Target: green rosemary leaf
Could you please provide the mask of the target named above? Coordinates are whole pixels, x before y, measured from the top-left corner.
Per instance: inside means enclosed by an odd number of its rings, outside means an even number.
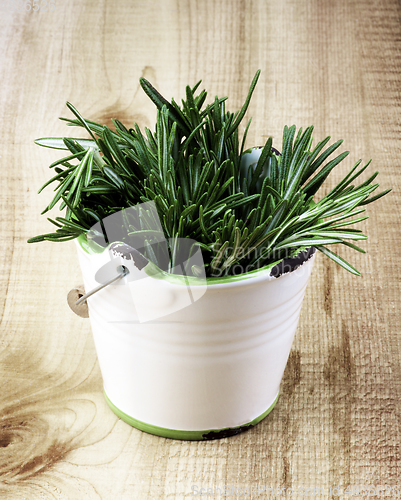
[[[49,138],[42,138],[34,140],[35,144],[45,147],[54,149],[67,150],[68,148],[66,146],[63,138],[53,138],[47,137]],[[81,145],[85,149],[91,148],[98,149],[96,141],[85,139],[75,138],[70,140],[74,141]]]
[[[138,140],[138,138],[133,136],[129,131],[123,130],[119,128],[118,130],[118,134],[121,140],[125,142],[125,146],[127,146],[123,149],[127,149],[134,148],[135,150]],[[120,149],[122,148],[122,144],[117,143],[117,144]],[[109,132],[111,132],[110,129]]]
[[[360,276],[360,272],[358,271],[352,266],[347,262],[336,254],[330,250],[324,247],[325,246],[318,245],[316,248],[335,262],[341,266],[348,271],[355,275]]]
[[[244,255],[245,258],[249,256],[253,252],[257,249],[261,247],[265,242],[272,239],[272,237],[277,235],[282,228],[279,227],[272,230],[265,234],[254,243],[255,239],[252,237],[248,244],[248,247],[246,252]],[[260,254],[256,259],[253,259],[252,263],[255,264],[263,260],[268,255],[271,250],[271,245],[268,245]]]
[[[326,179],[329,174],[333,168],[339,164],[346,156],[348,156],[349,152],[344,152],[331,161],[324,167],[322,169],[303,189],[305,193],[309,196],[313,196],[317,191]]]
[[[125,188],[125,184],[121,177],[113,170],[110,168],[106,166],[104,166],[103,170],[104,174],[109,181],[118,189],[120,190],[124,190]]]
[[[224,256],[226,250],[230,242],[226,241],[221,246],[218,251],[216,255],[212,261],[210,265],[213,270],[218,270],[220,266],[222,260]]]
[[[291,199],[294,195],[294,194],[299,192],[299,187],[301,182],[302,176],[307,160],[306,154],[303,159],[294,169],[294,171],[287,181],[287,187],[285,192],[283,196],[284,199]]]
[[[215,147],[215,156],[217,160],[217,164],[221,164],[223,151],[225,144],[225,128],[223,127],[220,132],[218,136],[217,134],[216,140],[217,138],[217,147]]]
[[[282,181],[287,179],[289,171],[290,163],[292,155],[293,147],[293,143],[296,129],[295,125],[290,126],[292,127],[287,128],[285,135],[285,139],[283,142],[283,150],[282,152],[279,178],[280,186]]]
[[[298,130],[298,131],[297,135],[294,141],[293,148],[294,152],[295,152],[298,146],[301,139],[303,130],[302,127]]]
[[[181,213],[181,217],[184,218],[188,217],[193,213],[196,206],[197,205],[193,204],[184,209]]]
[[[100,195],[101,194],[109,194],[114,192],[115,191],[114,187],[110,185],[105,183],[104,185],[91,185],[86,188],[82,188],[82,192],[84,193]]]
[[[327,195],[327,198],[333,197],[335,195],[339,192],[342,191],[349,186],[353,180],[359,176],[369,165],[370,161],[356,173],[357,174],[352,175],[357,168],[361,163],[363,161],[359,160],[354,166],[349,173],[345,176],[343,180],[338,183]]]
[[[56,226],[56,227],[60,228],[64,227],[63,226],[54,220],[48,217],[47,220]]]
[[[191,133],[181,114],[177,112],[176,108],[165,99],[144,77],[140,78],[140,83],[143,89],[150,99],[151,99],[160,111],[165,105],[173,121],[177,122],[178,128],[179,126],[187,137]]]
[[[355,198],[352,197],[348,200],[342,203],[334,203],[330,208],[323,212],[325,217],[330,217],[339,213],[347,213],[352,211],[356,207],[361,205],[364,199],[366,199],[366,195],[362,195]]]
[[[178,228],[178,230],[176,234],[176,238],[183,238],[185,235],[185,227],[186,225],[185,220],[183,217],[179,217]]]
[[[212,172],[213,162],[209,162],[204,165],[204,166],[201,173],[200,174],[198,182],[194,192],[193,201],[196,202],[201,194],[202,192],[202,194],[206,191],[207,193],[206,185],[206,181],[208,178],[211,172]]]
[[[204,218],[203,207],[204,206],[200,205],[199,210],[199,224],[203,233],[204,238],[209,241],[211,242],[212,241],[210,237],[209,232],[207,228],[206,222]]]
[[[264,147],[262,149],[261,154],[257,163],[257,165],[255,169],[256,170],[261,166],[263,167],[272,152],[271,150],[272,146],[272,137],[269,137],[266,142]]]
[[[83,208],[83,212],[87,213],[87,214],[98,222],[102,221],[101,220],[101,219],[97,213],[93,210],[88,208]]]
[[[288,200],[283,200],[278,203],[272,215],[272,219],[267,229],[268,232],[272,229],[273,229],[279,225],[284,216],[287,209],[288,204]]]
[[[361,253],[366,253],[366,251],[358,246],[349,242],[343,241],[342,244],[351,248]]]
[[[364,216],[359,218],[353,219],[340,223],[334,224],[330,224],[329,228],[332,229],[337,229],[337,228],[352,224],[358,223],[369,218],[368,216]],[[332,221],[333,220],[328,221],[331,223]],[[349,216],[348,213],[347,216]]]
[[[92,149],[88,149],[88,150],[84,157],[81,161],[78,167],[74,172],[74,181],[70,190],[70,193],[74,192],[77,188],[78,184],[81,180],[82,176],[84,176],[85,171],[90,157],[92,156],[92,160],[93,158],[93,151]]]
[[[169,209],[169,206],[166,201],[164,197],[160,195],[157,195],[154,200],[158,209],[158,212],[165,214],[167,214]]]
[[[82,125],[88,132],[96,143],[96,139],[92,132],[90,128],[84,119],[76,109],[71,103],[67,102],[66,104],[67,106],[73,113],[77,118],[78,120]]]
[[[297,232],[301,232],[306,229],[315,230],[320,229],[340,227],[346,225],[350,225],[359,222],[368,218],[367,216],[355,219],[351,219],[343,222],[343,223],[334,224],[334,223],[351,217],[360,213],[365,212],[363,208],[349,213],[343,214],[339,216],[326,220],[322,221],[320,216],[314,217],[313,219],[306,222],[298,224]]]
[[[192,94],[194,94],[200,85],[202,81],[203,80],[200,80],[192,87],[191,92],[192,90]],[[203,92],[205,92],[204,90]]]
[[[171,128],[169,137],[168,140],[167,153],[170,157],[172,154],[172,152],[176,136],[176,122],[174,122]]]
[[[105,126],[85,118],[85,122],[93,132],[97,135],[102,138],[103,136],[103,127]],[[85,128],[81,121],[80,120],[67,118],[60,117],[60,120],[65,121],[66,121],[68,126],[76,126],[83,127]],[[118,138],[118,134],[113,132],[114,135],[115,133],[116,138]]]
[[[339,238],[355,240],[364,240],[368,237],[355,231],[357,230],[350,230],[350,232],[342,231],[334,231],[318,230],[316,231],[312,230],[310,231],[306,231],[298,236],[315,236],[331,238]]]
[[[176,188],[175,181],[175,177],[170,169],[169,171],[168,169],[166,177],[167,185],[167,194],[169,198],[170,203],[172,203],[177,200],[178,196],[179,198],[178,191],[179,188],[180,187]]]
[[[246,221],[246,225],[250,232],[252,233],[260,223],[260,212],[261,212],[260,208],[253,208],[248,216],[247,220]]]
[[[75,190],[75,193],[73,189],[72,188],[66,198],[69,202],[70,199],[74,200],[72,202],[72,206],[75,207],[80,203],[81,196],[81,192],[84,186],[83,187],[84,181],[84,176],[83,178],[82,176],[78,178],[78,183]],[[64,208],[64,204],[62,203],[60,207],[60,211]]]
[[[47,236],[43,239],[49,241],[62,242],[69,241],[74,239],[82,233],[72,233],[72,235],[67,237],[65,237],[56,234],[54,237],[50,236]]]
[[[90,148],[91,153],[89,155],[87,162],[85,173],[84,183],[84,187],[88,187],[90,183],[92,177],[94,158],[94,150]]]
[[[49,205],[42,211],[42,215],[53,208],[60,199],[74,179],[74,175],[69,175],[62,183],[57,189],[57,193]]]
[[[127,156],[134,160],[135,162],[141,170],[142,175],[146,176],[149,175],[153,167],[151,156],[151,152],[147,150],[147,147],[139,142],[136,144],[135,153],[131,150],[127,151]]]
[[[105,144],[119,166],[125,173],[130,174],[129,168],[126,160],[120,149],[118,147],[110,130],[105,125],[103,136]]]
[[[378,173],[380,172],[376,171],[365,181],[358,186],[358,188],[361,188],[370,185],[373,181],[378,175]],[[370,163],[369,161],[368,165]]]
[[[45,187],[46,187],[54,181],[60,179],[61,179],[66,176],[75,169],[78,168],[75,166],[73,166],[69,168],[65,170],[64,170],[55,176],[53,177],[48,181],[39,189],[38,194],[40,194]]]
[[[305,183],[308,178],[320,167],[323,163],[343,142],[343,140],[339,140],[328,148],[319,156],[317,156],[330,139],[330,136],[319,142],[312,152],[308,162],[308,166],[306,170],[303,178],[302,183]]]
[[[54,162],[49,166],[49,168],[53,168],[60,164],[65,165],[71,166],[68,162],[73,159],[77,158],[80,160],[84,157],[85,153],[84,151],[81,151],[77,153],[66,157],[65,157]]]
[[[221,197],[227,189],[228,187],[234,183],[234,176],[232,176],[226,180],[217,193],[216,196],[217,199],[220,199]]]
[[[360,203],[359,202],[359,206],[368,204],[373,202],[374,201],[378,200],[378,199],[387,194],[393,189],[390,188],[386,190],[372,197],[371,197]]]
[[[63,138],[63,141],[67,149],[69,149],[71,153],[75,154],[76,153],[82,152],[86,152],[86,149],[81,145],[79,141],[75,141],[74,139],[67,138]]]
[[[260,194],[256,194],[247,196],[243,196],[243,193],[237,193],[237,195],[233,195],[224,199],[225,204],[231,208],[237,208],[235,207],[245,206],[256,200],[258,200],[260,196]],[[242,198],[237,196],[238,195],[242,195],[243,197]],[[233,200],[235,201],[230,201]]]
[[[250,101],[258,80],[260,74],[260,70],[258,70],[255,75],[252,81],[248,95],[244,104],[237,117],[236,118],[235,122],[228,128],[227,137],[229,137],[234,131],[238,129],[238,127],[242,120],[248,108]]]
[[[195,103],[194,96],[190,86],[188,85],[187,84],[186,91],[186,96],[187,100],[186,104],[187,104],[189,110],[193,110],[199,118],[199,110],[198,109]],[[196,125],[198,122],[199,124],[199,119],[198,119],[197,123],[193,123],[193,125]]]
[[[240,160],[245,152],[244,151],[244,149],[248,132],[251,124],[252,118],[253,117],[251,117],[248,122],[243,135],[240,152]]]
[[[190,122],[186,114],[175,101],[172,97],[171,104],[181,118],[188,128],[189,131],[190,129]]]
[[[281,158],[279,155],[278,157],[273,153],[270,158],[270,183],[271,187],[275,188],[278,193],[279,168],[279,160],[281,163]]]
[[[203,121],[197,125],[188,136],[184,142],[181,147],[183,149],[181,150],[186,150],[188,146],[194,137],[194,136],[198,134],[200,129],[206,124],[206,121]]]
[[[311,140],[313,130],[313,126],[307,128],[301,136],[302,129],[299,130],[297,138],[294,143],[294,151],[289,168],[287,177],[286,181],[289,185],[292,176],[297,167],[298,163],[304,159],[306,164],[308,157],[308,145]]]
[[[261,193],[261,197],[259,202],[261,208],[264,207],[266,202],[267,202],[267,198],[268,194],[271,194],[273,199],[274,199],[278,202],[282,200],[283,199],[281,195],[272,187],[268,184],[269,180],[268,178],[265,178],[262,186]]]
[[[34,243],[41,242],[46,240],[46,237],[51,236],[57,234],[55,233],[49,233],[45,234],[29,238],[27,241],[29,243]]]
[[[202,119],[206,117],[206,115],[210,115],[211,110],[214,106],[214,103],[213,103],[209,105],[200,113],[200,115]],[[225,97],[221,98],[218,98],[218,101],[219,105],[222,105],[222,109],[224,109],[224,103],[228,98],[229,97]],[[228,124],[226,120],[226,122],[226,127]]]
[[[197,107],[200,112],[205,101],[207,96],[207,92],[204,90],[202,90],[200,94],[196,97],[195,98],[195,102]]]
[[[240,246],[241,232],[239,228],[235,226],[234,231],[234,240],[232,244],[232,247],[231,254],[226,261],[221,264],[221,268],[222,270],[226,269],[235,263],[239,262],[238,261],[237,255],[241,250]]]
[[[63,201],[70,211],[75,217],[77,221],[80,221],[81,220],[80,215],[66,197],[62,196]],[[88,229],[91,228],[85,222],[81,221],[81,224],[84,226]],[[56,216],[56,220],[58,220],[58,219]]]
[[[217,131],[221,130],[221,129],[223,125],[223,118],[221,115],[221,108],[218,97],[216,95],[213,105],[213,119],[215,126],[215,130]]]
[[[103,154],[103,159],[105,163],[112,167],[116,165],[114,161],[112,152],[107,145],[104,140],[99,138],[98,143],[100,150]]]
[[[88,228],[89,227],[84,227],[77,223],[67,219],[60,217],[55,217],[56,221],[61,222],[66,226],[70,228],[76,229],[82,232],[86,232]]]
[[[129,132],[127,128],[117,119],[112,119],[112,121],[115,126],[117,133],[122,132],[126,134],[129,134]]]
[[[339,238],[333,238],[316,237],[312,238],[298,239],[294,241],[289,241],[285,243],[281,243],[275,246],[276,250],[295,247],[308,246],[326,245],[327,244],[341,243],[343,241]]]

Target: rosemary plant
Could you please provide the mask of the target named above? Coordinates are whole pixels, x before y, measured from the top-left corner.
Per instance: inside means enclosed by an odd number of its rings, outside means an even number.
[[[365,211],[364,206],[376,200],[391,190],[372,195],[379,185],[373,183],[378,171],[357,186],[352,183],[369,167],[370,161],[362,166],[358,161],[346,176],[327,194],[317,201],[315,195],[334,168],[347,156],[347,151],[332,157],[342,143],[342,139],[327,147],[330,136],[312,147],[313,125],[297,131],[295,126],[284,127],[281,154],[272,147],[272,138],[268,139],[257,162],[245,169],[240,162],[250,150],[244,150],[250,119],[240,142],[239,127],[247,110],[259,76],[257,71],[244,104],[235,114],[225,110],[226,98],[215,98],[211,104],[205,105],[207,94],[205,89],[197,93],[201,80],[194,87],[186,86],[186,98],[180,107],[173,99],[170,103],[143,77],[139,83],[158,109],[155,132],[146,129],[142,132],[137,124],[130,128],[113,119],[114,129],[83,118],[71,103],[66,104],[76,118],[72,119],[61,118],[69,125],[85,128],[91,139],[47,138],[35,140],[38,145],[70,151],[67,156],[50,164],[56,173],[40,190],[56,182],[55,196],[42,213],[46,213],[59,203],[66,216],[48,220],[58,228],[54,232],[31,238],[28,242],[69,240],[84,234],[90,237],[90,228],[112,214],[131,206],[154,201],[166,240],[192,238],[202,250],[207,276],[236,274],[235,269],[257,269],[297,253],[303,248],[313,246],[350,272],[359,275],[357,270],[327,246],[339,243],[364,253],[354,242],[367,238],[360,230],[347,227],[368,218],[359,214]],[[174,253],[174,245],[170,245],[170,254]]]

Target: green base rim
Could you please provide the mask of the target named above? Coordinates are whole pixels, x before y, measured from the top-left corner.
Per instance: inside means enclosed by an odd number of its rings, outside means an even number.
[[[253,427],[266,417],[273,409],[279,397],[279,392],[274,401],[267,410],[250,422],[240,426],[221,429],[201,430],[194,430],[192,431],[171,429],[157,426],[140,421],[126,414],[113,404],[104,390],[104,396],[107,403],[113,412],[122,420],[132,426],[144,432],[161,437],[180,440],[208,440],[224,438],[241,433]]]

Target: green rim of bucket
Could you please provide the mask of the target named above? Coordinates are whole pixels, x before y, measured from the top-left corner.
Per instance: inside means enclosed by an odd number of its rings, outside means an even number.
[[[194,286],[198,286],[226,284],[242,281],[252,278],[269,275],[272,268],[284,259],[280,259],[261,268],[232,276],[210,277],[203,279],[192,277],[170,274],[162,270],[150,261],[144,269],[147,275],[156,279],[163,280],[175,285]],[[77,239],[77,242],[84,251],[89,254],[99,254],[103,252],[105,248],[92,241],[88,242],[85,235],[81,234]],[[309,248],[306,245],[298,248],[297,254]],[[271,278],[275,280],[280,278]]]
[[[113,404],[104,390],[104,396],[107,403],[113,412],[120,418],[131,426],[147,433],[161,437],[182,440],[209,440],[223,438],[238,434],[251,428],[257,424],[267,416],[273,409],[279,397],[279,392],[274,401],[267,410],[250,422],[247,423],[240,426],[220,429],[200,430],[189,431],[187,430],[180,430],[165,428],[145,423],[126,414]]]

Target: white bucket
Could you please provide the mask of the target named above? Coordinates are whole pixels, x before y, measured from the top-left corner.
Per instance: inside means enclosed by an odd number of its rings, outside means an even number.
[[[273,409],[278,397],[280,384],[289,355],[300,313],[302,302],[315,257],[315,252],[297,269],[274,279],[266,269],[238,276],[207,281],[207,286],[200,298],[187,307],[179,307],[170,315],[155,314],[156,320],[140,322],[129,286],[111,285],[88,298],[90,320],[103,380],[106,399],[113,411],[124,420],[138,429],[161,436],[180,439],[211,439],[235,434],[262,420]],[[107,251],[96,255],[84,249],[81,241],[77,246],[86,292],[99,285],[94,278],[98,269],[110,259]],[[149,277],[157,287],[163,287],[168,297],[169,307],[184,303],[188,293],[187,286]],[[133,273],[132,263],[125,260],[125,264]],[[153,307],[166,307],[160,302]]]

